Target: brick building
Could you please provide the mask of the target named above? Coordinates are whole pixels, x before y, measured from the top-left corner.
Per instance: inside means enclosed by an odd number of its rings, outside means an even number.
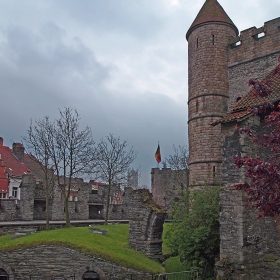
[[[238,154],[256,155],[258,151],[254,150],[248,138],[233,133],[235,124],[254,126],[258,133],[263,132],[263,123],[261,119],[248,113],[247,107],[256,105],[255,101],[250,103],[252,94],[248,85],[248,79],[253,78],[263,79],[269,77],[270,73],[277,65],[277,59],[280,53],[280,17],[266,22],[260,28],[252,27],[240,32],[221,6],[216,0],[206,0],[187,33],[189,56],[189,117],[188,121],[190,184],[200,185],[207,180],[209,185],[222,184],[221,193],[221,212],[220,216],[221,230],[220,260],[217,265],[221,279],[279,279],[279,265],[280,259],[279,234],[276,223],[270,219],[256,220],[257,212],[245,209],[246,194],[234,189],[235,184],[242,183],[246,180],[243,169],[238,170],[233,164],[232,157]],[[274,102],[280,99],[280,92],[279,81],[273,81]]]

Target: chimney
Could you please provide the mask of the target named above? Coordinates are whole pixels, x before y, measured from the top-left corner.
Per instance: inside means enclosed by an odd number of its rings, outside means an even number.
[[[22,144],[20,143],[13,143],[12,147],[13,149],[13,154],[17,157],[20,162],[23,162],[24,160],[24,148]]]
[[[0,146],[3,146],[3,143],[4,141],[2,137],[0,137]]]

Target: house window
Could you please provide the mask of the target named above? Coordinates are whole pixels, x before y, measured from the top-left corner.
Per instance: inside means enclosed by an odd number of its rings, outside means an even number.
[[[17,191],[18,191],[17,187],[13,187],[12,194],[13,197],[17,198]]]
[[[5,199],[7,197],[6,194],[7,193],[0,193],[0,199]]]

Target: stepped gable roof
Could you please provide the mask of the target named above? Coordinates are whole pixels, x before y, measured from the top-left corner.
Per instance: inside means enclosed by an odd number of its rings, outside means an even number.
[[[189,36],[192,31],[199,26],[208,22],[219,22],[226,23],[232,26],[236,32],[236,35],[238,35],[238,30],[234,23],[233,22],[229,17],[217,0],[206,0],[204,4],[193,22],[186,35],[187,40]]]
[[[6,146],[0,145],[0,150],[1,158],[3,161],[3,162],[6,167],[6,172],[11,175],[20,177],[25,174],[30,174],[31,170],[23,163],[19,161],[15,155],[13,153],[12,149]]]
[[[2,159],[0,159],[0,192],[8,192],[9,181],[7,171],[6,173],[6,168],[4,164]]]
[[[232,121],[239,121],[244,118],[246,118],[252,115],[250,108],[262,105],[266,102],[274,103],[275,102],[280,101],[280,74],[279,72],[275,74],[275,68],[262,80],[263,84],[269,82],[269,87],[271,91],[268,97],[263,98],[255,95],[255,91],[256,90],[252,89],[246,94],[233,106],[228,114],[216,121],[210,124],[214,126],[220,123],[224,123]]]
[[[30,170],[30,174],[32,174],[38,182],[39,181],[43,179],[45,175],[44,173],[43,166],[33,155],[24,153],[24,163]],[[53,171],[50,170],[50,175],[53,174]]]

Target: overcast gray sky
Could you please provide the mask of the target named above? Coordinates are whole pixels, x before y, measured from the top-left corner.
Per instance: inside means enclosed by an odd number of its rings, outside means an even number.
[[[0,0],[0,69],[1,103],[0,118],[1,126],[0,134],[4,139],[4,145],[10,146],[14,142],[21,142],[21,137],[25,135],[31,119],[41,119],[47,115],[52,119],[58,117],[58,109],[70,106],[80,113],[82,128],[86,125],[91,127],[95,141],[111,133],[130,143],[139,154],[133,167],[141,166],[141,175],[140,184],[150,185],[150,169],[157,166],[154,156],[159,140],[161,147],[162,159],[172,153],[172,145],[187,145],[187,43],[185,35],[205,0],[34,0]],[[243,30],[253,26],[262,27],[264,22],[280,16],[280,0],[220,0],[219,2],[239,29]]]

